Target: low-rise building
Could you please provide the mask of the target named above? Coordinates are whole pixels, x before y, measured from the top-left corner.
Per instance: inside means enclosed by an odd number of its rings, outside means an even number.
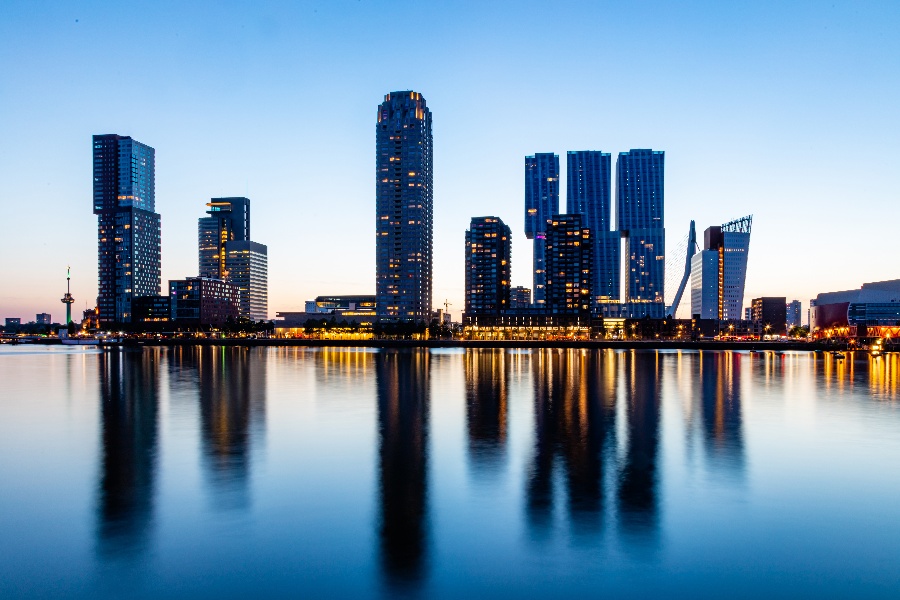
[[[171,298],[168,296],[160,296],[154,295],[135,298],[132,303],[133,313],[133,321],[138,323],[157,322],[167,322],[172,320],[171,307]]]
[[[237,318],[239,314],[239,291],[236,285],[217,279],[198,277],[191,277],[181,280],[169,280],[172,319],[180,324],[202,326],[221,326],[230,318]]]
[[[810,304],[810,332],[815,337],[884,337],[889,335],[894,337],[900,334],[900,279],[862,284],[861,289],[823,293],[819,294]]]

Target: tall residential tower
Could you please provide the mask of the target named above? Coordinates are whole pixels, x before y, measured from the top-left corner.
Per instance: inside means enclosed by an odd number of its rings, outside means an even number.
[[[632,317],[648,316],[658,318],[665,317],[664,289],[665,275],[664,177],[664,152],[645,149],[633,149],[628,152],[619,152],[616,178],[617,228],[625,240],[624,281],[624,302],[629,304],[628,310]]]
[[[499,217],[488,216],[486,217],[472,217],[470,228],[466,231],[465,314],[498,314],[510,308],[511,230]]]
[[[422,95],[412,90],[388,93],[378,108],[376,128],[376,297],[378,318],[383,321],[429,322],[431,318],[433,222],[433,189],[432,116]]]
[[[155,211],[155,150],[127,136],[108,135],[93,135],[93,212],[98,216],[98,318],[101,323],[126,323],[132,320],[132,301],[135,297],[160,295],[161,280],[160,217]]]
[[[539,307],[545,304],[546,271],[544,266],[545,256],[545,240],[549,222],[559,211],[559,156],[552,153],[538,153],[525,157],[525,228],[526,238],[534,240],[533,253],[533,303]]]

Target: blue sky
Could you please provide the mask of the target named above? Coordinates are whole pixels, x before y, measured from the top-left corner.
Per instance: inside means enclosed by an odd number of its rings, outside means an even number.
[[[900,2],[694,2],[470,2],[392,3],[367,0],[253,4],[249,3],[46,3],[5,1],[0,12],[0,286],[0,315],[32,319],[37,311],[61,315],[66,265],[72,264],[75,309],[93,306],[96,290],[96,219],[91,210],[91,134],[127,134],[156,148],[157,211],[162,215],[163,282],[197,273],[196,224],[210,196],[247,195],[252,199],[252,237],[269,246],[270,312],[302,309],[304,300],[320,294],[374,293],[374,131],[376,107],[387,91],[413,89],[423,94],[433,114],[435,163],[434,303],[449,299],[456,314],[463,306],[463,239],[470,217],[494,213],[513,228],[513,283],[531,287],[531,252],[523,230],[524,155],[587,149],[617,153],[634,147],[666,150],[666,226],[670,250],[685,236],[690,218],[702,229],[753,212],[746,296],[783,295],[806,302],[818,292],[858,287],[862,282],[900,277],[895,232],[900,210]]]

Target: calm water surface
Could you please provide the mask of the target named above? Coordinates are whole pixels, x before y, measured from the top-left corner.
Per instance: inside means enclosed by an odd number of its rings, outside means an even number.
[[[900,597],[900,356],[835,360],[830,355],[556,350],[418,350],[194,348],[104,352],[56,347],[0,348],[0,598],[299,597],[561,597],[576,594],[613,597]]]

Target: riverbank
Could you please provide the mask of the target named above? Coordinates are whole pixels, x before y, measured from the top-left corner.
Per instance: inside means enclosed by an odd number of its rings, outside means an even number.
[[[154,339],[126,340],[124,346],[164,346],[169,347],[202,346],[283,347],[339,347],[362,348],[457,348],[540,349],[544,348],[575,349],[699,350],[762,351],[809,351],[826,348],[820,344],[801,341],[723,341],[703,340],[699,341],[657,340],[481,340],[329,340],[307,339],[259,339],[237,338],[211,339]],[[827,349],[836,349],[831,344]]]

